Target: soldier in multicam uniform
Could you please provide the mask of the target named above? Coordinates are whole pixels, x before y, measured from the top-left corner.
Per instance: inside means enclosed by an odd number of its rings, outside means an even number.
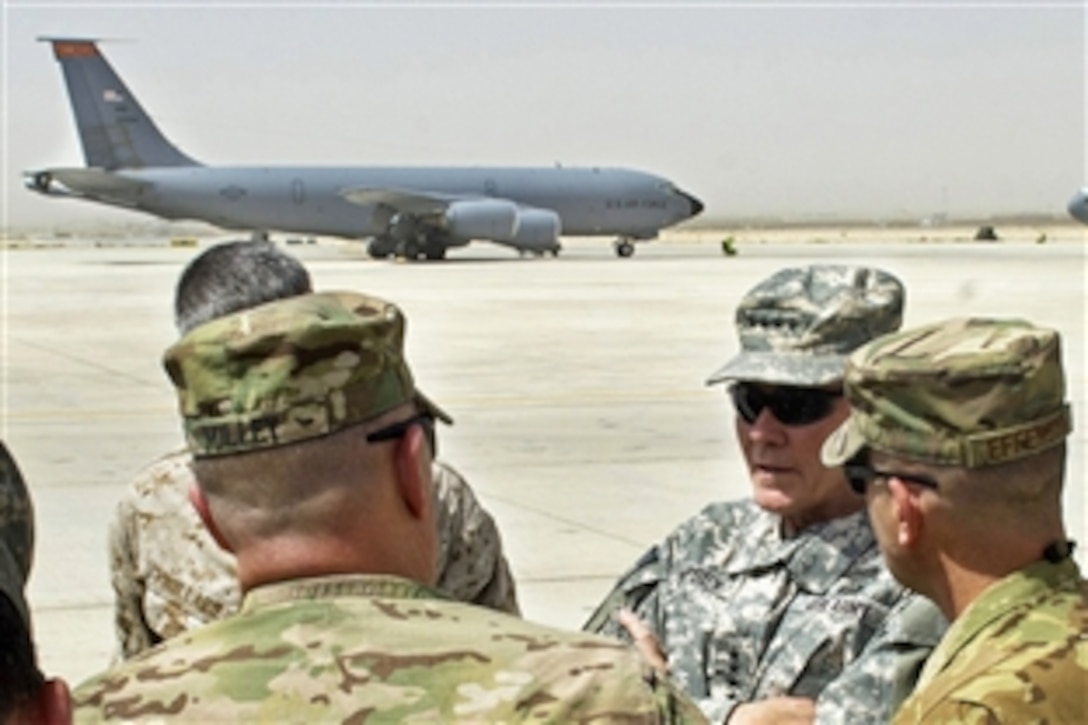
[[[237,611],[241,599],[232,556],[217,546],[187,501],[192,482],[189,451],[181,450],[164,456],[139,472],[118,507],[110,529],[110,569],[115,598],[115,624],[122,657],[131,657],[169,638]],[[261,304],[311,292],[311,279],[299,261],[268,243],[248,240],[220,244],[205,251],[190,263],[179,280],[175,303],[175,321],[181,334],[209,320]],[[447,463],[435,460],[432,470],[439,502],[438,517],[440,543],[438,588],[451,597],[518,614],[515,584],[503,552],[500,534],[490,514],[481,506],[468,483]]]
[[[752,288],[735,313],[742,351],[709,379],[708,384],[733,381],[728,390],[737,413],[736,433],[751,476],[753,499],[711,504],[646,553],[618,583],[586,624],[586,629],[631,639],[642,648],[659,648],[671,676],[714,722],[753,722],[792,718],[797,722],[853,723],[886,721],[909,691],[924,660],[940,636],[944,621],[930,603],[897,584],[884,566],[860,498],[848,489],[841,468],[825,469],[819,461],[820,444],[850,413],[840,389],[846,355],[865,342],[900,326],[905,292],[896,277],[872,268],[823,265],[782,270]]]
[[[32,503],[20,470],[4,444],[0,441],[0,724],[64,725],[72,721],[72,711],[67,684],[60,678],[46,678],[39,669],[25,589],[32,565],[34,544],[34,516]]]
[[[896,714],[895,723],[1088,723],[1088,586],[1070,555],[1073,547],[1064,530],[1061,505],[1066,459],[1066,439],[1072,427],[1057,332],[1019,320],[955,319],[882,337],[852,355],[843,385],[854,414],[824,445],[823,458],[830,466],[844,463],[852,486],[866,495],[869,515],[890,569],[901,582],[936,602],[952,624],[924,668],[915,691]]]
[[[74,693],[77,720],[275,721],[586,722],[703,721],[698,709],[634,652],[612,639],[542,627],[501,612],[453,601],[433,589],[439,548],[430,467],[433,424],[449,417],[417,390],[403,354],[404,319],[398,307],[377,298],[343,292],[297,296],[217,319],[196,328],[165,352],[164,365],[175,386],[197,485],[190,498],[212,536],[235,554],[243,601],[240,612],[174,638],[84,683]]]

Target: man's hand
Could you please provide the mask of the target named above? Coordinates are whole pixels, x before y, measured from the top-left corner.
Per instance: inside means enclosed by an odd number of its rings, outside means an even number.
[[[668,672],[667,657],[663,650],[657,637],[642,620],[629,609],[622,609],[617,612],[617,619],[630,635],[638,652],[662,675],[667,676]]]
[[[815,720],[815,701],[807,698],[797,697],[777,697],[743,704],[735,708],[726,722],[730,725],[752,725],[773,723],[783,725],[808,725]]]
[[[798,697],[777,697],[743,704],[734,709],[728,721],[729,725],[811,725],[815,719],[815,701],[808,698]],[[668,675],[667,657],[657,637],[641,619],[629,609],[620,609],[616,616],[619,623],[625,628],[632,638],[636,649],[656,670],[664,676]]]

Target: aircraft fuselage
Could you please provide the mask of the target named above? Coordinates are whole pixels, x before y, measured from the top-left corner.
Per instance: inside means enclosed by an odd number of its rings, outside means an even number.
[[[554,210],[561,218],[564,235],[612,234],[651,239],[659,229],[691,217],[693,203],[667,180],[644,172],[613,168],[563,167],[218,167],[188,166],[108,172],[133,183],[134,192],[100,188],[93,182],[66,180],[62,170],[55,172],[58,181],[76,195],[169,218],[202,220],[227,229],[257,229],[358,238],[384,233],[389,219],[379,205],[350,202],[343,194],[350,189],[369,188],[426,190],[430,194],[462,198],[468,197],[508,199],[522,205]]]

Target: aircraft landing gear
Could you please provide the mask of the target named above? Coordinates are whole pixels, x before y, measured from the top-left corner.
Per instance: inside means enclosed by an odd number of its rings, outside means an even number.
[[[398,240],[393,246],[391,253],[407,261],[415,261],[423,258],[433,261],[445,259],[447,250],[447,246],[441,238],[434,238],[426,236],[417,236]]]
[[[616,255],[621,258],[629,258],[634,254],[635,248],[633,243],[629,240],[625,238],[621,238],[614,243],[614,247]]]
[[[518,254],[522,257],[531,256],[534,258],[542,258],[546,256],[558,257],[562,247],[558,242],[553,245],[546,247],[518,248]]]
[[[398,242],[396,246],[396,256],[407,261],[415,261],[420,255],[421,251],[419,243],[413,239],[405,239]]]
[[[442,260],[446,258],[447,247],[439,239],[427,238],[424,244],[424,255],[427,260],[434,261]]]
[[[395,250],[395,245],[390,239],[383,237],[378,237],[373,239],[368,243],[367,250],[368,255],[375,259],[383,259],[387,258],[393,254]]]

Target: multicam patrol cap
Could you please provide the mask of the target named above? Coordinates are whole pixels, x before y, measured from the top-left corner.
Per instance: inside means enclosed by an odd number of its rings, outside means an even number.
[[[873,338],[897,330],[902,322],[905,293],[902,283],[890,273],[871,267],[836,265],[814,265],[806,267],[782,269],[747,292],[738,306],[735,319],[742,351],[706,380],[709,385],[731,380],[738,380],[797,386],[821,386],[841,380],[847,355]]]
[[[1072,429],[1070,409],[1066,402],[1059,333],[1019,320],[960,318],[903,331],[877,339],[849,357],[843,386],[853,413],[824,443],[821,460],[828,466],[840,465],[866,445],[890,454],[934,464],[977,468],[1019,459],[1060,444]]]
[[[398,306],[378,298],[349,292],[327,292],[284,299],[213,320],[193,329],[165,352],[164,365],[176,388],[186,436],[194,458],[215,457],[275,447],[327,435],[379,416],[409,401],[446,423],[452,422],[449,416],[417,390],[403,351],[405,320]]]
[[[33,508],[24,480],[14,460],[4,444],[0,441],[0,595],[7,597],[21,616],[26,629],[30,630],[29,608],[25,596],[25,588],[32,562],[34,539]]]

